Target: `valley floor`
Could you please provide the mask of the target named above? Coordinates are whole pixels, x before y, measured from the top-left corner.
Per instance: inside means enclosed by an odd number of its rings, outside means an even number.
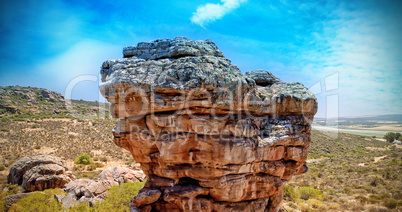
[[[381,126],[369,128],[363,128],[360,126],[343,127],[337,126],[331,126],[313,125],[313,129],[325,132],[338,133],[336,132],[345,133],[368,136],[374,136],[382,138],[386,133],[391,131],[393,132],[397,132],[402,133],[402,131],[401,127],[387,126]]]
[[[341,133],[338,134],[337,139],[333,139],[334,136],[328,135],[318,131],[312,131],[312,142],[309,151],[309,158],[308,163],[309,171],[302,175],[294,177],[289,184],[285,186],[285,197],[284,206],[288,212],[299,211],[402,211],[402,149],[388,143],[380,141],[370,137]]]

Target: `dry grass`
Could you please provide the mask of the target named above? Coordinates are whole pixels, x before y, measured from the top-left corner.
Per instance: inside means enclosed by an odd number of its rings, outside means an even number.
[[[391,144],[386,143],[370,138],[361,136],[346,134],[340,134],[337,140],[332,139],[317,131],[313,131],[309,157],[309,171],[302,175],[294,177],[287,186],[287,192],[285,192],[285,200],[284,207],[289,211],[402,211],[402,150]],[[318,199],[315,197],[301,198],[297,195],[301,187],[316,189],[323,192],[324,198]],[[288,195],[293,191],[293,195]]]
[[[75,175],[90,176],[94,175],[104,167],[119,165],[124,166],[134,162],[130,153],[123,149],[116,146],[113,142],[112,130],[118,120],[109,118],[98,118],[97,112],[91,102],[77,101],[74,106],[80,118],[60,118],[56,115],[52,118],[37,118],[38,114],[31,116],[24,116],[24,120],[18,119],[14,119],[12,114],[3,114],[3,117],[10,117],[5,119],[0,119],[0,137],[0,166],[6,169],[0,172],[0,184],[5,183],[9,168],[15,161],[27,155],[43,153],[63,157],[67,160],[68,167]],[[88,169],[88,167],[77,167],[72,161],[83,152],[87,152],[93,158],[99,158],[98,164],[102,164],[102,167],[93,167]]]

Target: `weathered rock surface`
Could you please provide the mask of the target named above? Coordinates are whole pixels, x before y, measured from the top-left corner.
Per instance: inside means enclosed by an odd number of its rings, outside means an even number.
[[[57,201],[62,203],[62,206],[67,208],[71,206],[83,203],[91,206],[97,202],[103,201],[108,196],[107,190],[113,186],[130,181],[130,182],[139,181],[144,181],[146,176],[142,171],[137,170],[133,170],[126,168],[117,166],[107,168],[100,173],[97,180],[85,179],[80,179],[72,181],[66,184],[64,189],[67,195],[55,195],[55,198]]]
[[[264,70],[256,70],[252,71],[249,71],[244,74],[256,82],[257,85],[264,86],[272,85],[273,84],[281,81],[271,73]]]
[[[125,58],[107,61],[102,64],[100,89],[103,95],[111,104],[111,114],[120,120],[113,132],[116,145],[129,150],[142,168],[147,177],[146,185],[133,200],[130,207],[132,211],[277,211],[283,198],[282,187],[294,175],[304,173],[307,169],[305,162],[310,142],[311,123],[317,110],[317,101],[314,95],[300,83],[291,83],[283,82],[268,72],[260,70],[249,72],[245,75],[223,55],[212,41],[192,41],[186,38],[179,37],[172,40],[167,39],[138,44],[137,47],[126,47],[123,51]]]
[[[21,199],[29,195],[29,193],[20,193],[16,194],[7,196],[4,198],[5,206],[7,210],[14,204],[16,203]]]
[[[77,199],[78,199],[84,196],[88,198],[98,197],[102,198],[106,198],[107,194],[107,190],[111,187],[115,185],[118,185],[118,183],[112,180],[97,180],[83,179],[80,179],[73,181],[65,185],[65,191],[69,194],[75,195]]]
[[[187,56],[198,56],[207,55],[219,57],[223,57],[223,54],[218,48],[211,40],[201,41],[193,41],[187,38],[183,37],[178,37],[172,40],[168,39],[163,39],[152,42],[141,42],[136,45],[138,46],[128,46],[123,49],[123,53],[124,57],[135,57],[147,60],[149,59],[153,60],[156,59],[171,58],[175,58]]]
[[[119,184],[124,183],[128,181],[132,182],[139,181],[141,182],[145,180],[146,176],[141,170],[133,170],[128,168],[116,166],[117,167],[109,167],[103,170],[100,174],[98,178],[98,180],[105,180],[114,181],[118,183]]]
[[[96,197],[105,198],[107,197],[107,190],[111,187],[118,184],[117,182],[108,180],[100,180],[89,183],[86,187],[86,189],[84,193],[84,196],[90,198]]]
[[[65,184],[75,179],[71,172],[67,169],[65,160],[61,158],[51,155],[41,154],[39,155],[32,155],[26,156],[14,163],[10,169],[10,172],[8,176],[8,183],[21,185],[27,191],[41,191],[46,189],[55,188],[63,188]]]

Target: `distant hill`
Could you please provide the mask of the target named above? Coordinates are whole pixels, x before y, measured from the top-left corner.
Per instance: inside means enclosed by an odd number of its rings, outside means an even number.
[[[95,102],[91,102],[79,100],[65,100],[64,96],[60,93],[43,88],[32,87],[12,86],[4,87],[0,86],[0,118],[6,119],[21,120],[56,117],[59,118],[74,118],[86,116],[96,116],[98,112],[102,110],[103,114],[107,113],[109,104]],[[69,108],[67,103],[71,103]]]

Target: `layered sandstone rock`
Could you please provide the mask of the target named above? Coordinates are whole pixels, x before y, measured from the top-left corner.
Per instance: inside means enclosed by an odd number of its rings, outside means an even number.
[[[37,155],[30,155],[26,156],[14,163],[10,169],[10,172],[8,176],[8,183],[21,185],[26,191],[42,191],[46,189],[55,188],[63,188],[65,184],[66,184],[75,179],[71,172],[67,169],[65,160],[61,158],[55,156],[44,154],[39,154]]]
[[[304,173],[307,169],[305,162],[310,141],[311,122],[317,110],[317,101],[313,94],[300,83],[289,83],[281,81],[270,73],[262,70],[252,71],[245,75],[227,59],[212,41],[192,41],[186,38],[179,37],[172,40],[166,39],[140,43],[136,46],[125,47],[123,51],[125,58],[105,61],[101,68],[102,82],[99,87],[103,95],[111,104],[111,114],[120,120],[114,131],[114,141],[117,145],[130,151],[135,159],[141,166],[148,179],[146,185],[132,201],[130,209],[140,211],[277,211],[283,198],[282,187],[294,175]]]

